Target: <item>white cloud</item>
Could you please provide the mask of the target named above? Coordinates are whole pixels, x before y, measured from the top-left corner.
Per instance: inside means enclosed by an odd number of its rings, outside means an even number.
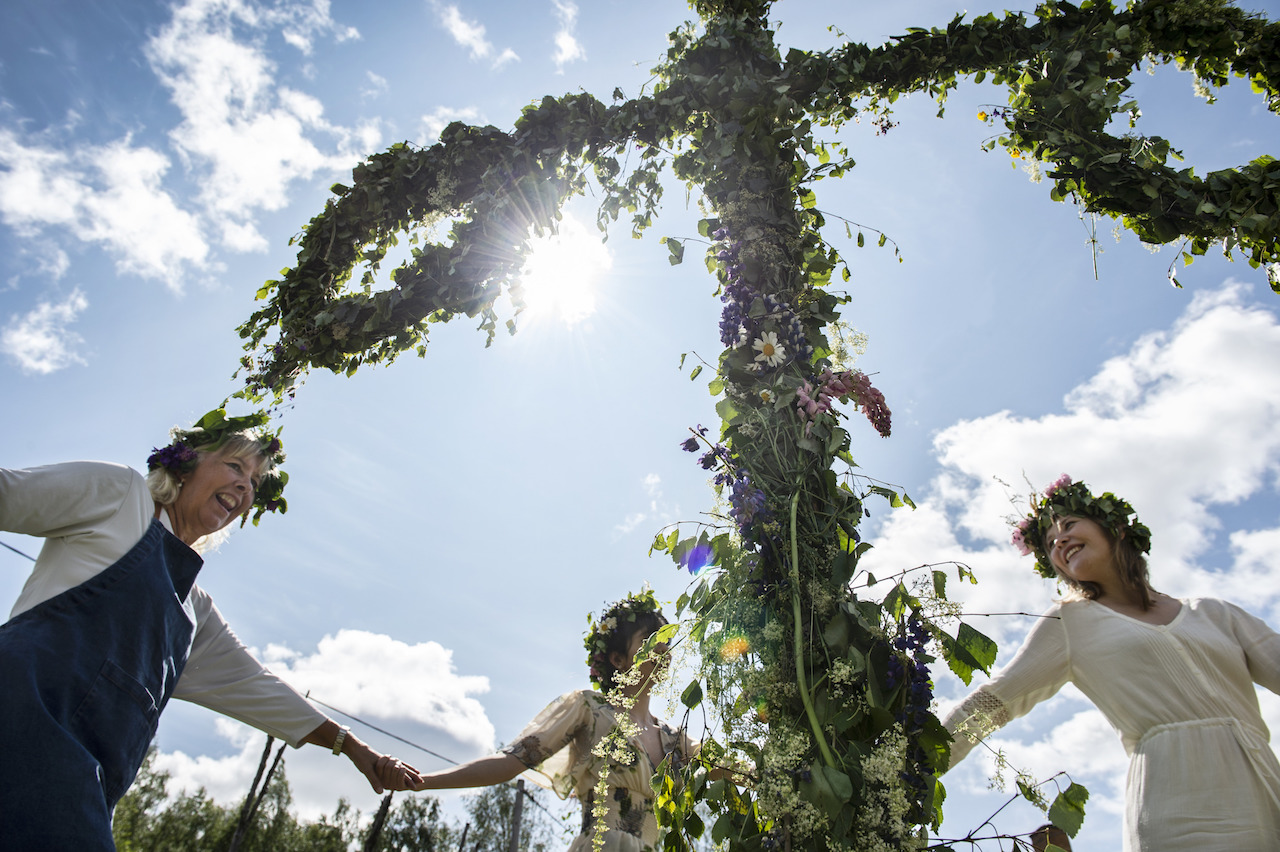
[[[66,300],[59,304],[43,302],[26,315],[12,320],[0,334],[0,350],[16,361],[24,372],[40,374],[51,373],[75,363],[86,363],[76,350],[83,342],[82,338],[67,328],[89,304],[84,296],[77,288]]]
[[[46,139],[23,140],[10,130],[0,131],[0,218],[24,236],[33,237],[49,227],[65,229],[83,240],[104,245],[117,260],[118,271],[163,280],[174,290],[182,289],[178,277],[184,264],[203,264],[209,250],[196,217],[182,209],[160,184],[170,165],[166,156],[151,148],[133,146],[128,138],[102,146],[79,146],[64,150]]]
[[[661,477],[655,473],[649,473],[641,481],[641,486],[648,499],[646,509],[628,514],[625,519],[614,527],[618,533],[624,535],[633,531],[646,521],[652,526],[663,526],[673,522],[678,512],[666,503],[661,485]]]
[[[557,18],[559,22],[559,28],[554,37],[556,49],[552,59],[561,73],[565,65],[571,62],[586,58],[585,50],[576,38],[574,31],[576,26],[578,11],[577,5],[569,0],[554,0]]]
[[[913,565],[953,558],[973,565],[984,582],[960,590],[975,611],[1006,611],[1012,608],[1043,609],[1053,586],[1033,579],[1028,564],[1009,544],[1009,517],[1025,512],[1025,478],[1041,488],[1063,472],[1130,499],[1154,534],[1151,560],[1153,584],[1185,595],[1223,594],[1223,587],[1243,591],[1243,581],[1199,562],[1234,545],[1242,578],[1259,570],[1256,555],[1260,531],[1224,530],[1218,514],[1259,493],[1272,498],[1280,465],[1280,325],[1271,311],[1244,304],[1244,290],[1236,284],[1197,296],[1171,330],[1143,336],[1125,355],[1107,361],[1092,378],[1065,396],[1065,411],[1031,419],[1004,412],[950,426],[934,439],[941,468],[918,510],[893,513],[864,563],[877,575]],[[1252,608],[1275,606],[1276,594],[1249,593]],[[1022,626],[1012,626],[1009,635],[1025,632]]]
[[[363,99],[368,100],[379,97],[389,91],[389,83],[387,79],[371,71],[366,71],[367,85],[361,89],[360,94]]]
[[[442,3],[437,0],[432,0],[431,5],[436,12],[440,23],[458,45],[468,49],[471,59],[486,59],[494,55],[495,47],[486,37],[486,28],[480,23],[468,20],[463,17],[457,5]],[[513,61],[518,61],[519,57],[511,48],[506,48],[497,55],[492,64],[493,68],[499,68]]]
[[[1104,362],[1094,376],[1064,396],[1064,410],[1029,419],[1002,412],[956,424],[938,433],[934,445],[940,467],[916,511],[898,510],[889,516],[861,565],[879,577],[922,564],[953,560],[971,565],[980,581],[974,586],[951,579],[947,591],[969,613],[1040,613],[1056,596],[1054,584],[1037,578],[1009,542],[1009,519],[1025,513],[1026,479],[1040,489],[1064,472],[1130,500],[1154,534],[1150,562],[1153,585],[1177,596],[1211,595],[1235,600],[1273,624],[1280,623],[1280,589],[1274,582],[1274,555],[1280,544],[1280,502],[1276,498],[1280,456],[1280,324],[1274,311],[1248,303],[1243,286],[1229,283],[1217,291],[1199,294],[1170,330],[1142,336],[1127,353]],[[1071,687],[992,739],[1016,765],[1041,778],[1065,768],[1095,793],[1091,800],[1114,818],[1122,804],[1127,761],[1115,735],[1098,711],[1081,709],[1064,722],[1062,710],[1084,699]],[[1029,617],[969,618],[1001,645],[999,664],[1011,659],[1030,624]],[[968,690],[939,665],[935,670],[943,706]],[[972,790],[991,768],[979,756],[979,768],[964,765],[948,778]],[[1250,521],[1235,522],[1237,506],[1251,499]],[[1280,715],[1280,699],[1263,702],[1269,720]]]
[[[0,129],[0,218],[24,236],[33,237],[51,228],[108,248],[122,273],[164,280],[175,291],[182,289],[181,275],[187,268],[209,269],[210,234],[232,251],[264,250],[267,244],[254,223],[256,211],[281,209],[288,201],[289,184],[324,170],[345,170],[379,142],[376,123],[349,128],[327,124],[322,103],[313,96],[276,84],[277,69],[260,41],[267,32],[278,31],[290,45],[308,54],[320,35],[340,41],[359,36],[353,28],[340,26],[330,18],[328,0],[289,0],[267,7],[245,0],[191,0],[173,9],[173,18],[144,48],[154,72],[170,90],[184,120],[169,134],[175,150],[200,187],[195,211],[165,186],[172,163],[169,156],[155,148],[135,145],[129,136],[101,146],[55,138],[55,131],[25,139],[13,130]],[[59,133],[68,138],[80,120],[72,113]]]
[[[429,145],[438,141],[442,132],[447,125],[455,121],[461,121],[471,124],[479,123],[483,118],[478,110],[472,107],[457,109],[445,107],[440,107],[428,115],[422,117],[422,135],[418,144]]]
[[[327,123],[323,105],[316,97],[276,83],[278,69],[261,44],[240,34],[245,27],[255,36],[273,29],[281,30],[288,43],[307,53],[318,36],[328,34],[340,41],[359,35],[353,29],[341,27],[329,17],[327,1],[285,3],[268,9],[240,0],[192,0],[174,10],[173,19],[145,46],[153,71],[170,90],[184,120],[169,133],[174,146],[201,183],[200,200],[232,249],[264,248],[253,220],[255,210],[280,210],[288,201],[288,185],[322,170],[343,170],[350,167],[376,140],[376,127],[345,128]]]
[[[411,645],[385,635],[356,630],[345,630],[321,640],[313,653],[305,655],[281,646],[269,646],[259,658],[291,685],[351,714],[461,761],[492,751],[496,732],[476,696],[489,690],[487,677],[458,675],[452,661],[452,652],[433,641]],[[216,722],[216,732],[237,750],[228,757],[190,756],[182,752],[158,754],[155,766],[171,773],[170,793],[204,787],[213,799],[225,803],[242,799],[257,768],[265,735],[220,716]],[[285,752],[289,780],[300,815],[309,820],[331,812],[340,795],[367,811],[378,802],[365,780],[347,760],[339,764],[324,749],[306,746]],[[432,759],[347,719],[340,720],[353,726],[354,733],[380,751],[389,752],[411,763]],[[319,708],[338,719],[332,711]]]

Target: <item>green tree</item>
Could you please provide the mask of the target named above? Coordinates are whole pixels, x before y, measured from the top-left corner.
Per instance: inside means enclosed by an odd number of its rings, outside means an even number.
[[[379,839],[377,849],[381,852],[444,852],[457,849],[461,833],[457,826],[447,823],[442,819],[439,801],[433,797],[423,796],[404,796],[390,813]]]
[[[514,782],[484,788],[468,798],[467,811],[471,827],[468,834],[468,849],[477,852],[507,852],[512,829],[512,820],[516,791]],[[560,848],[558,828],[544,809],[546,796],[539,788],[529,789],[526,784],[526,798],[522,810],[519,852],[548,852]]]
[[[1280,27],[1223,0],[1043,1],[1032,14],[985,15],[909,32],[877,47],[852,41],[828,51],[778,50],[768,0],[691,0],[700,19],[675,31],[650,93],[630,99],[615,89],[612,105],[585,93],[545,98],[521,112],[511,132],[454,124],[427,150],[398,144],[362,163],[300,237],[297,264],[258,291],[263,304],[239,330],[246,341],[244,399],[280,404],[314,366],[347,373],[425,347],[431,324],[466,314],[492,338],[499,320],[494,302],[505,288],[520,307],[519,275],[530,236],[554,229],[562,202],[594,180],[600,188],[602,227],[624,216],[637,236],[651,225],[662,194],[664,169],[698,193],[707,215],[699,227],[721,302],[721,352],[709,390],[719,398],[720,429],[688,436],[727,504],[717,520],[662,532],[653,545],[690,570],[711,566],[680,604],[707,664],[683,695],[689,709],[712,703],[723,721],[693,765],[669,773],[658,792],[666,849],[683,849],[707,834],[734,850],[909,847],[920,845],[940,817],[943,789],[935,775],[948,756],[948,737],[928,710],[930,653],[940,653],[963,679],[994,661],[994,643],[962,624],[957,630],[938,618],[949,574],[895,575],[888,595],[865,599],[875,580],[859,567],[863,500],[878,497],[900,506],[910,499],[859,476],[837,400],[854,403],[882,436],[891,431],[887,402],[845,356],[833,275],[850,278],[846,262],[827,238],[829,217],[818,207],[817,184],[854,166],[837,130],[855,117],[889,128],[892,104],[905,93],[926,93],[942,104],[962,79],[990,80],[1008,89],[1008,103],[985,116],[997,129],[991,144],[1044,165],[1054,201],[1072,200],[1088,212],[1114,218],[1146,243],[1182,242],[1186,262],[1216,245],[1256,266],[1280,261],[1280,165],[1270,156],[1202,176],[1169,163],[1179,156],[1168,140],[1132,133],[1139,106],[1125,95],[1142,63],[1177,63],[1210,88],[1244,77],[1273,112],[1280,111]],[[1071,784],[1049,811],[1075,832],[1084,794]],[[412,242],[411,257],[375,292],[381,261],[401,237]],[[741,765],[756,781],[748,790],[707,778],[714,763]],[[861,245],[887,236],[843,221],[837,226]],[[424,229],[446,218],[453,222],[446,241],[429,242]],[[664,241],[672,263],[682,262],[690,236]]]

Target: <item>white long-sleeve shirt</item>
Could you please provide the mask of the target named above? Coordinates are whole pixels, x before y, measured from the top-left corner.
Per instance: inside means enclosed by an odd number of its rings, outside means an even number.
[[[0,529],[46,539],[34,568],[9,615],[13,617],[80,584],[116,563],[141,539],[155,516],[155,504],[141,474],[125,466],[100,462],[74,462],[20,470],[0,469]],[[174,697],[190,701],[241,721],[298,747],[300,740],[326,720],[304,697],[261,665],[232,632],[208,594],[195,585],[183,606],[194,616],[196,628],[187,664],[175,688]],[[160,512],[160,521],[169,527],[168,513]]]

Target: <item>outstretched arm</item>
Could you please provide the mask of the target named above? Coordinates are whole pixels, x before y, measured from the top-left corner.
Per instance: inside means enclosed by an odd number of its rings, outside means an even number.
[[[509,754],[495,754],[473,760],[450,769],[423,774],[413,790],[466,788],[490,786],[510,781],[527,768],[521,761]]]
[[[388,790],[415,790],[423,777],[415,768],[392,757],[375,751],[348,730],[341,743],[341,753],[347,756],[368,780],[375,792],[380,794]],[[332,749],[342,728],[335,721],[327,720],[302,739],[299,744],[308,743]]]

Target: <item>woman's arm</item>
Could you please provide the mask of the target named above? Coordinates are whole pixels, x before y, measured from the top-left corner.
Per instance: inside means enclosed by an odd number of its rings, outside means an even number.
[[[495,785],[510,781],[527,768],[521,761],[509,754],[495,754],[470,761],[452,768],[422,775],[414,790],[470,788]]]
[[[340,749],[367,778],[376,793],[380,794],[387,790],[415,790],[423,777],[414,767],[390,756],[377,753],[348,730],[342,740]],[[332,749],[342,728],[332,720],[327,719],[319,726],[301,739],[300,744],[313,744]]]

